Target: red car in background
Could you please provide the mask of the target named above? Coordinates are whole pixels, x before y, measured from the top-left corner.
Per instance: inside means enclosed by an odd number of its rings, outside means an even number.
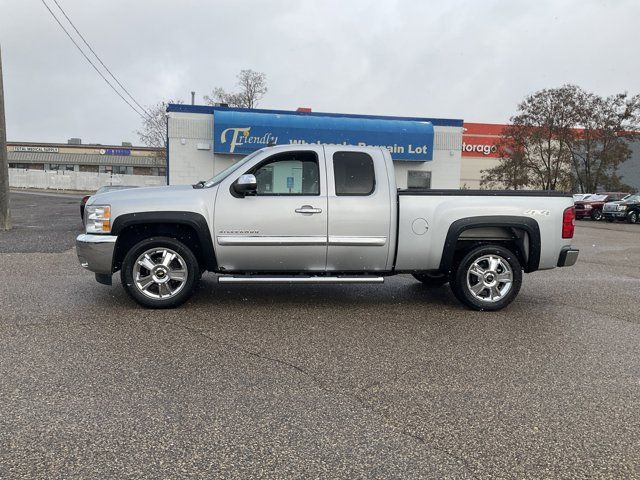
[[[576,219],[590,218],[597,221],[603,219],[603,207],[605,203],[621,200],[630,194],[623,192],[606,192],[599,194],[591,194],[574,203],[575,207]]]

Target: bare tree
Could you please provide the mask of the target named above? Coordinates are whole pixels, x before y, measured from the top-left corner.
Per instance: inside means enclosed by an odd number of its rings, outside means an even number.
[[[588,92],[579,91],[575,102],[574,109],[577,115],[577,128],[573,130],[568,144],[572,158],[574,179],[577,187],[583,193],[596,192],[599,188],[619,190],[631,188],[623,184],[617,173],[618,167],[631,156],[628,143],[636,134],[640,125],[639,119],[640,111],[640,95],[631,98],[626,92],[604,98]]]
[[[166,111],[168,104],[172,103],[177,104],[183,104],[182,100],[170,100],[160,102],[146,109],[151,115],[143,119],[141,129],[136,132],[142,144],[152,147],[161,147],[166,148],[167,134],[167,118]]]
[[[264,97],[268,90],[266,80],[266,74],[248,69],[240,71],[237,77],[237,85],[239,88],[239,92],[228,92],[224,89],[220,87],[213,88],[211,96],[205,94],[204,99],[207,104],[212,105],[219,103],[225,103],[232,107],[251,108],[255,108],[260,100]]]
[[[500,185],[507,188],[527,187],[548,190],[576,188],[586,193],[613,186],[618,186],[617,190],[626,188],[617,174],[618,166],[630,157],[628,141],[635,136],[640,124],[640,96],[631,97],[626,93],[604,98],[585,91],[575,85],[565,85],[559,88],[542,90],[529,96],[519,105],[516,115],[511,118],[511,125],[504,129],[502,140],[503,152],[499,165],[483,172],[482,184],[491,188]]]
[[[578,87],[566,85],[559,88],[542,90],[526,97],[518,106],[517,112],[511,119],[511,124],[504,129],[501,141],[503,154],[499,165],[483,172],[483,184],[493,185],[508,181],[504,186],[508,188],[520,188],[524,186],[545,190],[554,190],[558,188],[569,188],[571,164],[571,157],[567,143],[567,139],[575,122],[573,110],[567,106],[571,104]]]
[[[511,124],[504,132],[506,139],[516,147],[516,151],[521,152],[523,159],[529,170],[529,180],[534,188],[545,190],[570,189],[571,158],[567,142],[576,123],[575,113],[572,106],[578,87],[571,85],[566,85],[559,88],[542,90],[527,97],[518,107],[517,113],[511,120]]]
[[[509,137],[503,137],[496,145],[499,156],[499,164],[490,169],[481,171],[482,175],[480,183],[481,187],[490,189],[503,188],[517,190],[525,188],[531,184],[531,180],[529,174],[529,169],[523,149],[511,143]]]

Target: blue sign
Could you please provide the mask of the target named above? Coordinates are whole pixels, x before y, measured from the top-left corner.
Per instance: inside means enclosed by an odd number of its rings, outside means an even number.
[[[283,114],[217,110],[214,114],[214,152],[220,153],[245,155],[264,147],[272,145],[295,144],[326,144],[376,146],[387,148],[394,160],[423,161],[433,160],[434,131],[431,122],[406,120],[359,118],[336,116],[315,116],[311,114]]]
[[[294,186],[294,177],[287,177],[286,179],[287,187],[288,189],[292,189]]]
[[[105,149],[105,154],[110,155],[125,156],[129,156],[132,152],[128,149],[113,149],[109,148],[111,149]]]

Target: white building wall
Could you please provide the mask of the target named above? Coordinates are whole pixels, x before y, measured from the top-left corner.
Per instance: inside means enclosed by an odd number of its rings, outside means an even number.
[[[193,184],[200,180],[210,179],[214,174],[213,147],[213,114],[170,112],[168,124],[168,138],[169,142],[168,155],[168,166],[167,170],[169,183],[173,185],[182,184]]]
[[[140,175],[124,175],[104,173],[69,171],[51,171],[9,168],[9,185],[13,188],[29,188],[59,190],[86,191],[94,191],[103,186],[113,185],[132,186],[160,186],[166,184],[166,178],[162,176]]]
[[[170,112],[168,125],[169,141],[168,175],[170,184],[193,184],[200,180],[206,180],[242,158],[238,155],[213,154],[213,114]],[[394,161],[398,188],[406,188],[408,171],[413,170],[431,171],[431,188],[447,188],[456,189],[460,187],[462,131],[462,127],[446,127],[434,126],[435,134],[433,160],[424,162],[408,161]]]
[[[435,126],[435,132],[433,160],[424,162],[408,161],[394,161],[396,180],[398,188],[407,188],[408,171],[413,170],[431,171],[431,188],[438,189],[458,189],[460,184],[462,129],[461,127],[443,127]]]

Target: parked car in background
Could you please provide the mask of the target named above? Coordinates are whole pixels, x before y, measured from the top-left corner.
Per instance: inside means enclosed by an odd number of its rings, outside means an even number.
[[[640,223],[640,194],[632,194],[619,201],[609,202],[604,205],[603,214],[607,221],[612,222],[616,220],[625,220],[630,223]]]
[[[139,188],[137,186],[110,185],[112,186],[104,186],[99,188],[93,195],[96,195],[112,191],[128,189],[135,188]],[[84,216],[85,206],[87,202],[92,195],[87,195],[82,198],[80,208],[81,218],[84,225]]]
[[[594,194],[577,193],[579,194],[573,194],[573,201],[575,202],[583,200],[588,197]]]
[[[596,221],[603,219],[603,208],[606,202],[620,201],[629,194],[625,192],[607,192],[605,193],[588,195],[582,199],[574,202],[576,213],[576,219],[590,218]]]

